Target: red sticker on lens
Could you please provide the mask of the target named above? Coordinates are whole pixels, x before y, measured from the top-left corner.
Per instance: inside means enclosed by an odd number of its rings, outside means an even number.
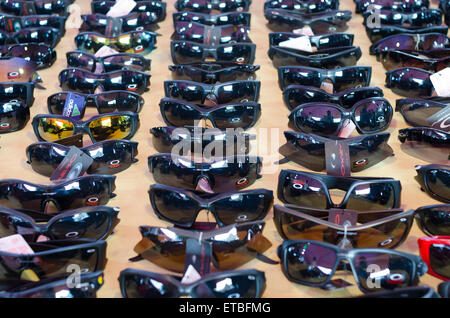
[[[120,166],[121,165],[120,160],[112,160],[114,161],[110,161],[108,166],[110,167],[108,168],[116,168]]]
[[[11,72],[7,74],[8,79],[16,79],[21,77],[19,72]]]
[[[99,205],[99,199],[96,197],[91,197],[86,200],[86,205],[93,206]]]
[[[134,51],[137,52],[135,53],[140,52],[144,50],[144,47],[141,45],[136,47],[135,46]]]
[[[128,91],[132,91],[132,92],[137,90],[137,84],[131,84],[127,86],[126,90]]]
[[[248,180],[247,178],[243,178],[241,179],[236,182],[236,186],[238,187],[242,187],[248,184]]]
[[[366,159],[362,159],[355,161],[353,164],[354,167],[360,167],[364,166],[368,164],[368,160]]]
[[[0,125],[0,130],[5,130],[10,128],[10,124],[8,123],[3,123],[1,124]]]

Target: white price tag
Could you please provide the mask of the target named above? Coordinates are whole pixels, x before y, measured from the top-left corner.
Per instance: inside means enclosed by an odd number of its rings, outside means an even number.
[[[124,16],[130,13],[134,8],[136,6],[136,2],[133,0],[118,0],[110,9],[107,13],[106,15],[110,17],[119,17]]]
[[[297,29],[293,30],[293,33],[303,35],[310,36],[314,36],[314,34],[310,26],[307,25],[300,29]]]
[[[284,47],[295,49],[308,52],[313,52],[312,46],[308,36],[301,36],[297,38],[292,38],[286,41],[281,42],[280,41],[279,46]]]
[[[101,57],[114,54],[118,54],[119,52],[110,47],[106,45],[105,45],[99,49],[95,54],[95,57]]]
[[[448,97],[450,97],[450,67],[448,67],[430,76],[430,79],[432,83],[437,96]]]
[[[189,265],[181,281],[182,284],[189,284],[199,280],[201,277],[200,275],[192,265]]]
[[[352,120],[346,118],[341,129],[338,135],[338,137],[344,138],[348,138],[352,133],[355,129],[356,127]]]

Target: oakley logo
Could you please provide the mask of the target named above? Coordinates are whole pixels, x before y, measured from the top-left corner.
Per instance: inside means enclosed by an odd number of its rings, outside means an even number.
[[[391,243],[392,243],[393,239],[392,238],[388,238],[390,239],[387,239],[379,243],[380,244],[378,245],[383,247]]]
[[[244,58],[242,57],[240,57],[236,59],[235,62],[238,63],[242,63],[240,64],[244,63]]]
[[[388,282],[390,284],[400,284],[405,280],[405,276],[403,274],[399,273],[397,273],[389,275]]]
[[[120,165],[120,160],[113,160],[109,162],[109,168],[116,168],[120,166],[121,164]]]
[[[144,50],[144,48],[141,44],[140,46],[135,47],[134,51],[136,52],[140,52]]]
[[[8,123],[3,123],[1,124],[0,125],[0,129],[6,129],[10,128],[10,124]]]
[[[236,182],[237,187],[238,186],[243,186],[247,184],[248,182],[247,178],[243,178],[239,180]]]
[[[137,89],[137,84],[130,84],[127,86],[127,90],[130,91],[136,91]]]
[[[86,202],[87,205],[92,205],[90,206],[98,205],[99,203],[99,199],[96,197],[91,197],[87,199]]]
[[[79,233],[77,232],[70,232],[65,235],[65,236],[69,238],[75,237],[79,235]]]
[[[136,28],[136,31],[140,31],[144,30],[143,26],[140,26]]]
[[[301,190],[305,187],[304,186],[303,184],[295,183],[291,186],[293,186],[293,188]]]
[[[231,294],[230,294],[226,297],[229,298],[240,298],[240,294],[238,293],[233,293]]]
[[[16,79],[21,77],[19,72],[11,72],[7,74],[8,79]]]
[[[364,166],[368,164],[368,160],[366,159],[362,159],[355,161],[353,165],[355,166],[353,167],[359,167]]]
[[[248,215],[239,215],[236,219],[236,221],[242,221],[240,222],[245,221],[248,219],[247,216]]]
[[[384,122],[385,121],[385,117],[384,116],[380,116],[377,118],[377,122]]]

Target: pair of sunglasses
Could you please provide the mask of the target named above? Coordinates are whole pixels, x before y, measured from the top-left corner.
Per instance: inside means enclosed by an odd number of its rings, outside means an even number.
[[[78,265],[81,269],[81,273],[104,270],[106,263],[106,249],[107,243],[103,240],[77,239],[69,240],[52,240],[41,243],[28,243],[31,248],[34,252],[33,254],[19,254],[0,251],[0,257],[3,261],[0,264],[1,279],[19,279],[25,270],[31,270],[41,279],[49,278],[67,274],[67,265]]]
[[[135,158],[138,154],[138,143],[127,140],[106,140],[79,149],[93,159],[93,163],[89,167],[86,172],[89,174],[95,174],[112,175],[125,170],[139,160]],[[54,143],[46,142],[40,142],[29,145],[26,149],[27,162],[34,171],[42,175],[50,177],[58,167],[70,151],[70,147]]]
[[[439,58],[432,58],[424,57],[417,53],[412,52],[410,53],[405,52],[396,50],[389,50],[385,51],[381,51],[377,56],[377,60],[381,61],[386,70],[390,71],[401,67],[414,67],[424,69],[429,71],[436,72],[440,71],[450,66],[450,56],[446,56]]]
[[[375,42],[379,41],[384,38],[394,35],[401,34],[409,34],[413,35],[417,34],[438,33],[442,34],[446,36],[448,31],[448,27],[442,25],[436,26],[422,27],[391,25],[385,25],[381,24],[380,26],[376,26],[374,27],[366,25],[365,27],[367,36],[368,36],[371,42]]]
[[[174,28],[175,30],[171,37],[172,40],[181,40],[201,43],[207,45],[216,45],[240,42],[252,42],[249,36],[250,28],[243,26],[228,25],[218,26],[207,26],[200,23],[192,22],[186,22],[183,21],[175,23]]]
[[[22,102],[18,101],[11,101],[13,102],[0,103],[0,134],[14,132],[23,129],[29,120],[30,118],[30,112],[29,107]]]
[[[284,135],[287,141],[285,145],[281,146],[279,151],[285,158],[313,171],[322,171],[326,170],[326,144],[335,141],[335,139],[329,139],[313,134],[308,134],[290,131],[285,131]],[[391,133],[380,133],[360,136],[350,138],[338,138],[339,141],[348,144],[349,150],[350,168],[352,172],[359,172],[375,165],[387,158],[393,155],[393,149],[387,144]]]
[[[69,287],[67,283],[70,278],[70,275],[62,275],[40,280],[37,282],[27,280],[15,279],[0,279],[0,298],[96,298],[97,292],[103,284],[103,271],[97,271],[92,273],[86,273],[80,274],[80,280],[78,285],[74,287]]]
[[[186,80],[210,84],[214,84],[218,82],[226,82],[240,80],[253,80],[257,77],[255,73],[260,67],[259,65],[239,64],[228,62],[195,62],[186,64],[170,65],[168,70],[172,71],[172,77],[177,80]]]
[[[444,109],[450,101],[448,103],[446,100],[434,99],[425,99],[406,98],[402,99],[396,99],[396,111],[400,112],[404,119],[409,125],[419,127],[430,127],[430,123],[428,123],[426,119],[430,117],[436,113]],[[443,129],[446,127],[442,127]]]
[[[195,239],[202,243],[207,243],[211,245],[211,261],[216,268],[220,270],[230,270],[235,269],[258,257],[270,248],[272,244],[262,234],[265,225],[264,221],[256,221],[231,225],[210,231],[196,231],[174,228],[175,227],[167,228],[148,226],[140,226],[139,229],[143,238],[135,247],[134,250],[140,256],[139,258],[145,259],[163,268],[174,272],[183,273],[187,254],[186,247],[188,239]]]
[[[219,227],[238,223],[255,221],[264,219],[273,204],[273,195],[272,191],[264,189],[258,189],[242,191],[234,191],[211,195],[202,195],[182,189],[158,184],[153,184],[148,191],[151,204],[155,213],[159,218],[172,223],[178,226],[189,228],[193,226],[198,215],[201,210],[206,210],[214,215],[216,221]]]
[[[450,204],[441,204],[439,205],[433,205],[421,207],[416,209],[415,213],[416,223],[423,233],[429,236],[438,235],[450,235]]]
[[[197,162],[174,154],[164,153],[160,153],[148,157],[148,163],[149,169],[153,176],[155,182],[169,186],[183,188],[189,190],[198,190],[199,186],[201,192],[206,192],[203,183],[207,183],[208,191],[212,193],[216,193],[239,190],[247,187],[253,184],[257,179],[261,178],[262,157],[237,155],[223,158],[215,158],[215,161],[209,162]]]
[[[175,9],[178,11],[189,11],[205,13],[209,13],[213,10],[217,10],[221,12],[231,12],[235,11],[239,12],[244,11],[248,11],[252,0],[223,0],[219,2],[212,0],[206,0],[202,1],[194,0],[177,0],[175,3]]]
[[[37,68],[38,69],[42,69],[47,68],[53,65],[56,60],[56,52],[53,48],[46,44],[42,43],[21,43],[19,44],[11,44],[3,46],[0,46],[0,57],[8,56],[12,56],[22,58],[35,63]]]
[[[32,121],[33,130],[39,141],[55,142],[75,135],[80,133],[84,133],[88,134],[92,142],[95,142],[112,139],[131,139],[136,132],[139,126],[139,117],[137,113],[128,112],[118,112],[101,114],[90,118],[89,120],[83,121],[76,120],[62,115],[40,114],[35,116]]]
[[[209,14],[198,12],[191,12],[176,12],[172,14],[173,18],[173,22],[174,26],[177,22],[196,22],[205,25],[217,26],[224,25],[234,25],[250,27],[251,13],[247,12],[239,12],[235,11],[216,14]]]
[[[100,87],[106,91],[113,90],[122,90],[134,92],[141,94],[149,90],[151,75],[144,72],[133,70],[118,70],[99,74],[90,72],[80,68],[68,68],[61,71],[58,76],[60,87],[64,90],[89,94],[93,94],[98,87]]]
[[[283,272],[288,280],[304,285],[315,287],[322,287],[328,284],[337,270],[346,270],[344,260],[348,263],[359,289],[365,293],[394,289],[418,285],[419,277],[425,274],[428,266],[416,255],[389,249],[369,248],[355,248],[347,249],[323,242],[311,240],[288,240],[278,247],[278,255],[280,259]]]
[[[378,54],[383,51],[390,50],[397,50],[409,52],[416,51],[422,51],[426,53],[430,51],[435,50],[450,48],[450,42],[448,37],[439,33],[427,33],[423,34],[399,34],[390,36],[382,39],[374,43],[370,47],[370,54],[373,55]]]
[[[419,165],[415,166],[417,174],[415,178],[420,185],[422,190],[426,192],[435,199],[446,203],[450,203],[450,165],[428,164],[430,165]]]
[[[102,240],[109,236],[119,222],[118,214],[121,209],[104,206],[98,206],[96,207],[86,207],[62,212],[54,215],[31,211],[21,210],[14,210],[3,207],[0,208],[0,237],[5,237],[17,234],[25,234],[30,237],[32,242],[36,241],[41,234],[52,240],[77,239],[83,238],[85,239]]]
[[[116,196],[114,193],[115,187],[115,176],[105,175],[90,175],[88,176],[82,176],[53,185],[41,185],[21,180],[13,179],[6,179],[0,180],[0,201],[2,206],[12,209],[27,210],[44,212],[46,205],[52,201],[59,211],[74,209],[86,206],[91,206],[104,205],[112,198]]]
[[[393,110],[388,100],[382,97],[373,97],[355,103],[350,109],[346,109],[338,105],[330,103],[309,103],[297,106],[289,115],[289,120],[299,130],[306,133],[314,133],[329,136],[335,136],[339,133],[347,120],[351,120],[355,124],[357,131],[361,134],[376,133],[384,130],[389,127],[393,114]]]
[[[407,237],[414,222],[414,210],[404,211],[400,209],[395,209],[375,211],[358,211],[335,209],[325,210],[306,208],[293,205],[282,206],[275,203],[273,220],[278,232],[283,239],[288,240],[311,240],[323,242],[347,248],[388,248],[393,249],[401,245]],[[348,220],[342,223],[338,220],[350,214],[355,217],[354,223]]]
[[[35,84],[31,82],[13,82],[9,81],[7,82],[0,82],[0,103],[12,103],[21,102],[25,104],[26,106],[31,107],[34,102],[34,90]]]
[[[134,7],[131,12],[150,12],[155,13],[157,18],[155,22],[159,22],[164,20],[166,16],[166,8],[167,6],[165,2],[156,0],[154,1],[150,1],[144,0],[146,1],[136,1],[136,5]],[[116,1],[108,1],[101,0],[97,1],[91,1],[91,9],[92,13],[101,14],[107,14],[111,8],[116,4]]]
[[[211,57],[218,62],[231,62],[239,64],[253,64],[255,57],[256,45],[252,43],[232,43],[213,46],[187,41],[171,41],[171,56],[174,64],[183,64],[193,62],[204,62],[207,58]]]
[[[391,89],[395,93],[401,96],[417,98],[431,97],[434,91],[434,87],[429,77],[434,73],[419,68],[413,67],[401,67],[390,71],[386,72],[386,80],[385,86]]]
[[[387,291],[375,292],[368,294],[364,294],[355,298],[392,298],[397,299],[404,298],[409,299],[407,298],[412,298],[416,299],[421,298],[442,298],[432,287],[422,285],[420,286],[413,286],[401,288],[396,289]]]
[[[283,98],[286,104],[291,111],[300,105],[314,102],[319,103],[324,102],[337,104],[345,108],[350,108],[358,102],[373,97],[383,97],[383,91],[377,87],[365,87],[351,88],[332,94],[322,89],[317,87],[298,85],[288,85],[283,91]]]
[[[332,10],[339,10],[339,0],[306,0],[308,1],[300,0],[266,0],[264,4],[264,9],[277,8],[287,10],[291,10],[295,12],[308,13],[313,13]]]
[[[81,15],[81,19],[83,22],[79,29],[82,32],[89,31],[96,32],[107,35],[115,35],[118,33],[122,33],[134,31],[140,31],[145,30],[150,31],[154,30],[159,19],[158,15],[154,12],[132,12],[119,18],[113,17],[103,14],[85,14]]]
[[[347,22],[351,20],[351,11],[347,10],[339,11],[335,10],[308,14],[297,13],[289,10],[279,9],[265,9],[264,12],[265,17],[268,22],[268,27],[275,32],[292,32],[293,30],[302,28],[306,26],[309,26],[315,35],[325,34],[346,31],[348,28]]]
[[[40,83],[43,81],[37,72],[36,73],[37,65],[33,62],[22,58],[11,56],[4,57],[0,57],[0,68],[4,72],[0,76],[0,80],[4,81],[17,82],[26,81],[36,83]]]
[[[304,207],[320,209],[328,209],[332,208],[347,209],[359,211],[378,210],[392,209],[400,207],[400,198],[401,186],[400,181],[390,178],[358,177],[339,177],[314,173],[291,170],[281,170],[278,182],[278,199],[287,204],[293,204]],[[331,194],[335,196],[343,197],[342,201],[338,204],[332,203]],[[340,193],[344,190],[345,194]]]
[[[152,135],[153,145],[156,150],[161,153],[175,153],[181,155],[201,153],[204,157],[208,158],[220,156],[222,157],[236,154],[243,155],[248,154],[250,150],[250,140],[254,140],[256,136],[237,131],[224,131],[216,129],[189,126],[181,127],[168,126],[166,127],[156,127],[149,129]]]
[[[160,102],[160,109],[164,122],[168,125],[177,127],[190,126],[198,126],[195,124],[202,120],[209,120],[213,127],[224,130],[231,128],[237,128],[248,129],[254,126],[260,117],[261,111],[261,104],[254,102],[240,102],[220,104],[212,107],[197,104],[180,100],[168,98],[163,98]]]
[[[13,44],[28,43],[43,43],[48,45],[53,48],[57,45],[60,40],[61,36],[58,29],[51,27],[31,27],[22,29],[16,32],[9,33],[0,30],[0,45]]]
[[[356,65],[357,61],[361,58],[362,54],[360,47],[351,46],[345,47],[340,47],[325,49],[314,52],[301,51],[296,49],[278,46],[271,46],[268,52],[269,58],[272,60],[274,67],[297,65],[319,68],[332,69],[336,68]]]
[[[391,10],[399,12],[415,12],[423,10],[428,9],[430,4],[429,0],[424,0],[402,1],[401,2],[394,0],[355,0],[356,7],[355,10],[356,13],[363,13],[369,9],[374,10]]]
[[[418,243],[421,256],[423,260],[428,266],[428,274],[438,278],[446,281],[450,281],[450,236],[434,236],[430,237],[422,237],[418,239]]]
[[[283,89],[290,85],[299,85],[320,87],[325,80],[331,81],[333,85],[333,91],[335,92],[351,88],[355,88],[368,86],[370,83],[372,67],[370,66],[350,66],[341,68],[337,68],[328,70],[323,68],[317,68],[302,66],[280,66],[278,69],[278,76],[280,88]]]
[[[109,113],[117,111],[121,112],[126,111],[135,113],[139,113],[144,103],[144,100],[142,96],[136,93],[122,90],[114,90],[110,91],[107,91],[96,94],[88,94],[78,93],[74,94],[84,98],[84,106],[80,114],[80,119],[85,115],[85,107],[89,106],[92,107],[96,107],[99,114]],[[61,92],[50,95],[47,99],[48,110],[50,114],[55,114],[62,115],[67,99],[72,92]]]
[[[34,15],[22,16],[2,15],[0,18],[0,29],[4,30],[8,32],[15,32],[19,31],[24,28],[43,27],[50,27],[58,29],[63,36],[65,32],[65,23],[67,19],[67,16],[47,15]]]
[[[68,6],[70,5],[70,1],[60,0],[35,0],[31,1],[15,0],[2,0],[0,5],[1,10],[6,13],[10,13],[16,15],[34,15],[38,14],[47,15],[66,15]]]
[[[93,32],[80,32],[75,38],[75,42],[77,49],[91,53],[96,53],[101,48],[106,45],[122,53],[138,53],[144,55],[148,54],[155,49],[156,39],[157,34],[149,31],[131,31],[115,36],[107,36]]]
[[[190,284],[184,284],[180,282],[181,277],[127,268],[120,273],[119,280],[122,296],[126,298],[179,298],[184,296],[188,296],[192,298],[260,298],[265,288],[265,276],[263,272],[252,269],[229,271],[222,271],[215,273],[210,273],[204,276],[200,279]]]
[[[71,67],[81,68],[91,72],[95,72],[98,65],[99,64],[104,72],[109,72],[123,69],[140,71],[144,72],[150,70],[151,60],[144,58],[141,54],[127,53],[122,53],[112,54],[100,57],[96,57],[95,55],[81,51],[75,50],[77,51],[70,51],[66,53],[67,65]]]
[[[320,50],[338,47],[353,46],[354,35],[346,33],[332,33],[330,34],[316,35],[312,36],[308,36],[309,43],[318,50]],[[270,32],[269,35],[269,45],[279,46],[282,42],[306,36],[290,32]]]
[[[403,12],[399,12],[395,10],[379,10],[377,18],[379,23],[387,25],[408,25],[416,27],[441,26],[442,22],[442,11],[439,9],[424,9],[409,13]],[[371,18],[374,12],[372,11],[366,11],[363,13],[364,21],[364,25],[367,25],[368,20]]]

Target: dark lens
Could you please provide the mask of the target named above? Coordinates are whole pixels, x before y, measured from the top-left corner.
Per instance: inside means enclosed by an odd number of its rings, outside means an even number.
[[[204,90],[202,85],[199,83],[186,82],[182,81],[176,82],[168,82],[167,87],[166,93],[166,97],[174,98],[177,99],[181,99],[192,102],[202,103],[204,99],[203,98],[203,94]]]
[[[284,88],[290,85],[294,85],[298,84],[299,85],[320,87],[321,83],[321,74],[317,71],[299,67],[289,67],[285,68],[280,68],[279,70],[280,76],[282,80],[281,85]]]
[[[302,174],[296,174],[292,173],[283,181],[282,189],[283,193],[283,197],[287,203],[294,204],[299,206],[308,207],[319,209],[326,209],[328,204],[327,203],[326,191],[323,184],[320,181]]]
[[[228,277],[210,279],[199,284],[193,291],[197,297],[202,298],[257,298],[257,287],[258,281],[256,276],[252,275],[242,275],[235,274]]]
[[[391,105],[385,100],[372,100],[364,102],[355,108],[355,118],[357,124],[361,130],[367,133],[378,131],[385,129],[389,124],[391,120],[393,111]]]
[[[162,105],[162,110],[164,118],[169,124],[178,127],[188,126],[192,126],[195,121],[199,120],[203,117],[200,112],[189,105],[181,103],[175,102],[165,101]]]
[[[403,238],[407,235],[410,228],[408,225],[412,223],[412,219],[408,220],[407,218],[400,218],[395,220],[391,221],[366,229],[359,231],[357,236],[350,239],[353,248],[396,248]]]
[[[130,167],[131,164],[137,160],[134,157],[138,155],[137,148],[137,143],[118,140],[112,140],[94,144],[83,149],[94,161],[90,166],[87,171],[88,174],[101,174],[110,175],[118,173],[125,170]]]
[[[56,44],[58,37],[58,30],[53,28],[42,28],[36,29],[23,29],[15,34],[16,43],[44,43],[52,47]]]
[[[287,105],[290,110],[294,109],[298,106],[306,103],[313,102],[328,102],[329,98],[325,91],[320,91],[313,87],[303,87],[291,86],[286,88],[283,92],[284,98]]]
[[[254,47],[254,44],[248,44],[246,45],[237,43],[229,46],[222,46],[217,49],[217,61],[225,61],[238,63],[243,64],[243,63],[248,64],[252,64],[254,60],[254,50],[251,49]]]
[[[425,230],[432,235],[443,235],[445,236],[450,235],[450,205],[441,205],[439,206],[433,207],[420,211],[421,219],[421,223]]]
[[[445,200],[450,200],[450,170],[442,169],[436,170],[438,169],[434,169],[426,172],[426,182],[431,192],[441,198]]]
[[[409,103],[401,105],[401,112],[404,116],[406,120],[414,125],[414,126],[425,127],[429,126],[429,123],[425,120],[444,108],[445,104],[431,102],[424,100],[418,101],[413,101]]]
[[[155,209],[165,218],[173,222],[179,223],[186,224],[193,222],[199,209],[198,203],[185,194],[180,192],[171,191],[162,189],[155,189],[150,192],[150,199]]]
[[[111,218],[109,214],[105,212],[97,211],[99,212],[82,212],[66,217],[59,219],[57,222],[53,223],[50,229],[51,234],[54,239],[81,238],[86,238],[98,240],[102,238],[108,231],[111,224]]]
[[[432,95],[433,86],[429,78],[431,74],[424,70],[408,68],[399,68],[387,74],[387,87],[391,88],[393,92],[394,92],[402,96],[413,97],[428,97]]]
[[[415,40],[413,35],[403,34],[400,34],[385,38],[379,42],[374,44],[373,48],[379,51],[394,50],[407,51],[411,51],[414,49],[415,45]]]
[[[429,251],[429,257],[431,269],[437,274],[446,278],[450,280],[450,245],[438,244],[431,244]]]
[[[105,76],[105,80],[102,84],[106,90],[125,90],[138,93],[139,94],[144,94],[145,90],[149,83],[148,81],[149,75],[147,74],[135,71],[122,70],[120,71],[116,71]]]
[[[28,159],[30,163],[33,170],[38,173],[46,176],[50,177],[57,168],[67,154],[69,150],[65,146],[54,144],[36,144],[38,145],[33,145],[27,148]]]
[[[308,107],[301,107],[297,111],[293,112],[295,124],[297,128],[304,132],[311,133],[318,133],[324,135],[334,135],[338,132],[338,128],[341,124],[342,120],[342,115],[341,111],[337,108],[330,106],[310,106]]]
[[[194,43],[188,42],[177,42],[172,44],[171,48],[172,50],[172,56],[174,64],[183,64],[191,62],[199,61],[203,61],[203,47]]]
[[[18,57],[33,61],[37,64],[38,68],[48,67],[52,65],[56,59],[56,52],[50,47],[43,44],[30,43],[23,45],[16,45],[12,46],[9,50],[9,54],[12,56]]]
[[[334,80],[333,87],[336,91],[340,91],[345,89],[359,87],[363,87],[367,86],[370,82],[370,73],[369,69],[360,67],[354,67],[339,71],[334,72]]]
[[[237,82],[230,85],[224,84],[220,86],[218,90],[218,96],[217,96],[219,103],[241,102],[250,101],[257,101],[259,94],[259,82],[247,81]]]
[[[28,121],[30,116],[30,112],[28,106],[26,106],[22,103],[18,102],[11,102],[9,103],[0,104],[0,133],[6,133],[16,131],[22,129]]]
[[[67,96],[67,93],[59,93],[57,94],[51,95],[48,100],[49,109],[51,114],[62,114],[63,112]]]
[[[211,113],[216,127],[220,129],[235,128],[241,128],[246,129],[250,127],[256,120],[259,115],[259,109],[254,105],[230,105],[218,109]]]
[[[78,49],[86,52],[93,53],[97,52],[100,48],[106,45],[110,44],[111,41],[107,38],[105,36],[97,35],[90,33],[79,33],[75,38],[75,42],[76,44]]]
[[[24,103],[28,106],[32,106],[32,100],[28,100],[28,89],[27,85],[22,85],[19,83],[3,83],[1,84],[0,85],[0,102],[7,103],[11,101],[20,101]]]
[[[73,67],[81,68],[89,71],[94,72],[95,70],[96,63],[94,57],[89,55],[82,52],[72,52],[67,54],[67,62],[68,66]]]
[[[147,277],[143,275],[135,274],[125,274],[122,278],[125,290],[125,296],[128,298],[169,298],[176,297],[178,289],[173,285],[166,281],[162,281],[155,277]]]
[[[416,128],[412,128],[400,129],[398,137],[401,142],[401,149],[409,155],[433,163],[448,163],[449,155],[450,145],[446,144],[446,140],[450,138],[450,134],[438,129],[423,127],[418,127]]]
[[[388,141],[390,136],[389,134],[378,134],[374,135],[368,136],[353,143],[349,143],[350,162],[352,171],[356,172],[361,171],[370,167],[385,159],[393,154],[392,148],[388,145]]]
[[[28,233],[29,231],[34,232],[32,224],[29,221],[25,220],[18,216],[12,214],[0,212],[0,239],[11,235],[23,233]]]
[[[98,85],[98,80],[99,76],[96,74],[84,71],[80,69],[66,69],[61,72],[59,76],[60,85],[63,90],[78,92],[83,93],[93,93]]]
[[[146,70],[146,66],[142,59],[134,56],[126,55],[114,55],[112,56],[108,56],[103,59],[103,65],[106,72],[117,70],[126,69],[131,70],[144,71]]]
[[[348,209],[359,211],[374,210],[380,210],[394,208],[395,202],[395,194],[393,185],[389,183],[373,183],[367,184],[357,185],[352,191],[349,196],[346,207]]]
[[[124,111],[139,112],[142,101],[142,98],[137,94],[129,92],[119,91],[114,92],[104,92],[95,96],[98,109],[99,113],[108,113],[116,111]]]

